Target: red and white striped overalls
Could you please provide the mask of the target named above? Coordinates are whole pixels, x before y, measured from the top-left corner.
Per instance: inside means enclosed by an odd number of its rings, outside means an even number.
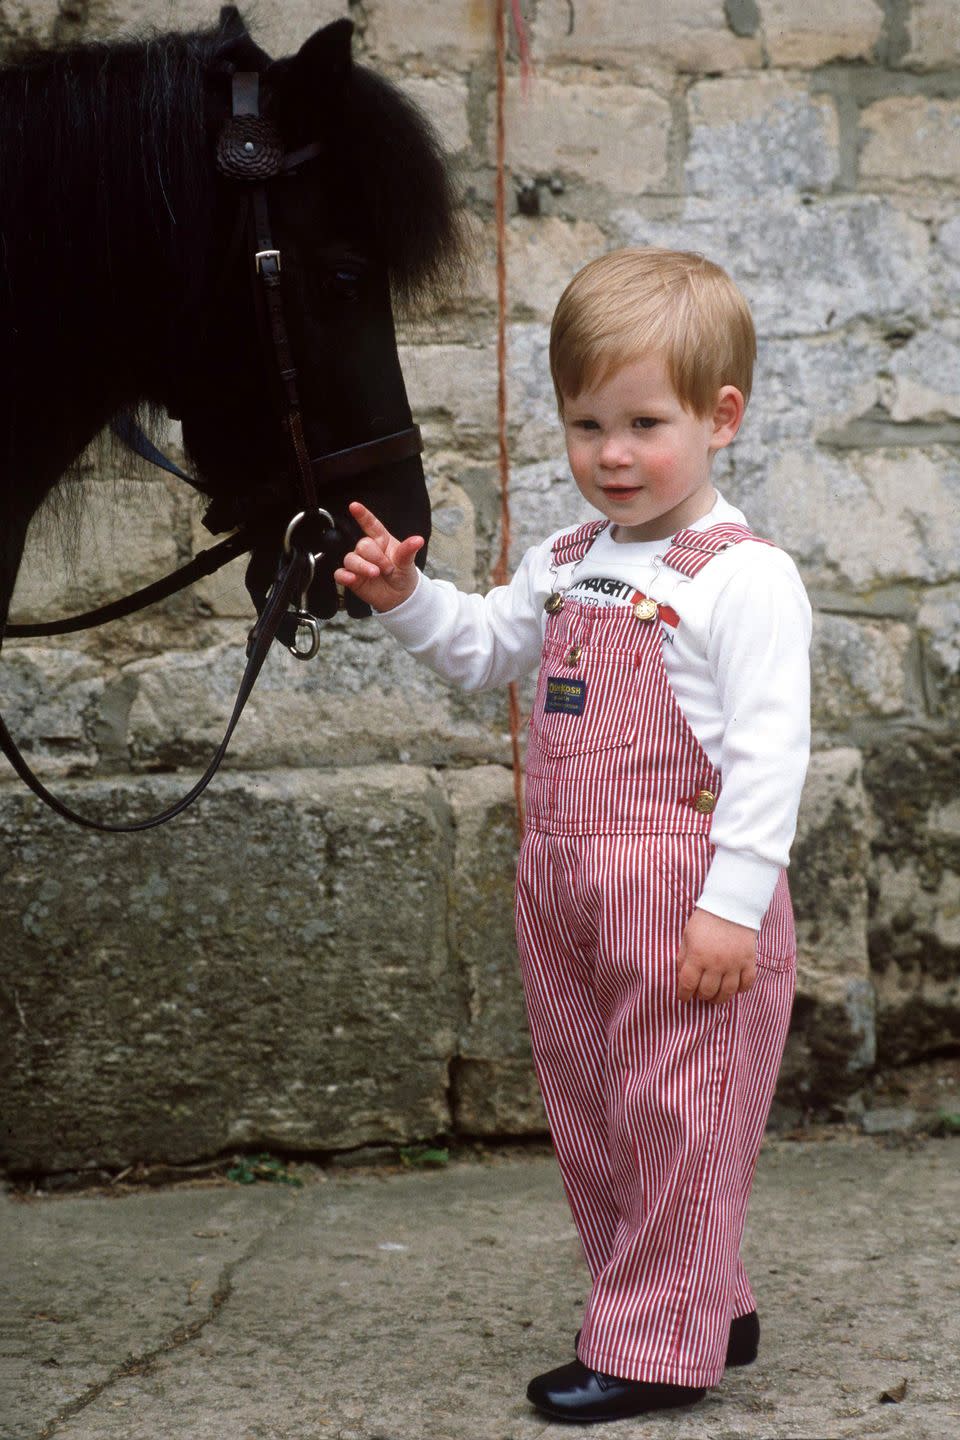
[[[518,867],[517,930],[534,1057],[561,1172],[593,1281],[577,1354],[590,1368],[619,1377],[689,1386],[713,1386],[722,1377],[730,1320],[756,1308],[739,1251],[750,1188],[788,1027],[795,979],[795,936],[786,873],[782,873],[758,937],[758,977],[752,989],[722,1005],[677,1000],[677,956],[684,927],[696,904],[711,861],[710,816],[722,782],[676,701],[664,667],[660,619],[652,603],[596,609],[567,598],[548,620],[528,751],[526,829]],[[716,526],[704,531],[680,531],[662,562],[692,579],[726,545],[754,539],[742,526]],[[558,565],[582,558],[603,525],[593,523],[561,538],[553,552]]]

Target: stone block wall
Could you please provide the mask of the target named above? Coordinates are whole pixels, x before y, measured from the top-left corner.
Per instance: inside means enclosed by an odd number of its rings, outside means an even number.
[[[801,938],[799,994],[779,1098],[788,1112],[853,1108],[874,1068],[954,1053],[960,1043],[960,754],[960,559],[960,9],[950,0],[525,0],[536,74],[525,95],[512,54],[508,86],[509,414],[514,558],[550,528],[586,515],[567,475],[545,359],[550,312],[572,270],[612,245],[656,243],[702,250],[728,267],[752,302],[761,342],[756,386],[742,434],[718,464],[717,485],[797,558],[815,604],[815,749],[791,871]],[[41,812],[6,774],[0,780],[0,1057],[1,1157],[14,1168],[39,1170],[211,1155],[238,1145],[321,1152],[440,1134],[525,1135],[543,1130],[524,1027],[509,913],[515,843],[506,699],[449,692],[365,623],[333,622],[316,666],[273,656],[234,742],[226,773],[191,814],[163,832],[122,840],[82,835]],[[274,54],[295,49],[319,22],[350,14],[359,57],[394,77],[435,120],[456,166],[477,243],[464,289],[431,312],[401,317],[402,355],[414,412],[424,428],[435,519],[432,573],[482,589],[499,546],[496,450],[493,0],[258,0],[259,38]],[[133,816],[186,787],[220,734],[239,672],[249,609],[240,565],[192,592],[94,637],[5,646],[0,676],[3,709],[43,773],[74,799]],[[160,573],[203,541],[194,499],[174,482],[90,464],[79,525],[53,513],[32,537],[16,598],[17,615],[44,618],[88,605]],[[217,6],[193,0],[17,0],[0,5],[0,54],[27,36],[52,41],[212,20]]]

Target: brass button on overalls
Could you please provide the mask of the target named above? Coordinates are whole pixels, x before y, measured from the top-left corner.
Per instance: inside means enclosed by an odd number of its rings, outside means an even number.
[[[579,661],[582,655],[582,647],[579,643],[575,643],[569,649],[565,657],[565,664],[568,666],[575,666]]]
[[[556,614],[563,606],[564,602],[564,598],[562,594],[558,592],[552,592],[545,601],[543,608],[549,614]]]
[[[708,814],[714,811],[717,799],[715,793],[705,789],[701,789],[698,793],[694,801],[694,809],[701,814]]]
[[[658,613],[658,607],[657,602],[649,598],[643,598],[633,606],[633,614],[636,619],[642,621],[649,621],[655,619]]]

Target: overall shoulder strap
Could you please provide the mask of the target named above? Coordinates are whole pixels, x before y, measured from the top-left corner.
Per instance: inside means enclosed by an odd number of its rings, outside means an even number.
[[[663,563],[690,578],[694,578],[716,555],[733,546],[749,540],[772,547],[774,542],[758,537],[746,526],[729,523],[722,523],[703,530],[683,529],[676,534],[671,545],[663,557]]]
[[[556,565],[564,565],[582,559],[599,534],[608,526],[609,522],[605,520],[587,522],[575,530],[559,536],[552,546],[552,556]]]

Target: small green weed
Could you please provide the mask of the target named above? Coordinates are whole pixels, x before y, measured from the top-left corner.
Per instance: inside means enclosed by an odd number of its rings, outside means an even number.
[[[941,1136],[954,1135],[960,1135],[960,1113],[940,1112],[936,1121],[933,1133]]]
[[[401,1147],[399,1153],[402,1164],[412,1168],[440,1168],[447,1165],[450,1157],[448,1148],[422,1146],[415,1146]]]
[[[251,1184],[261,1181],[284,1184],[299,1187],[303,1185],[302,1179],[290,1173],[284,1162],[267,1154],[241,1157],[233,1167],[227,1171],[227,1178],[241,1184]]]

